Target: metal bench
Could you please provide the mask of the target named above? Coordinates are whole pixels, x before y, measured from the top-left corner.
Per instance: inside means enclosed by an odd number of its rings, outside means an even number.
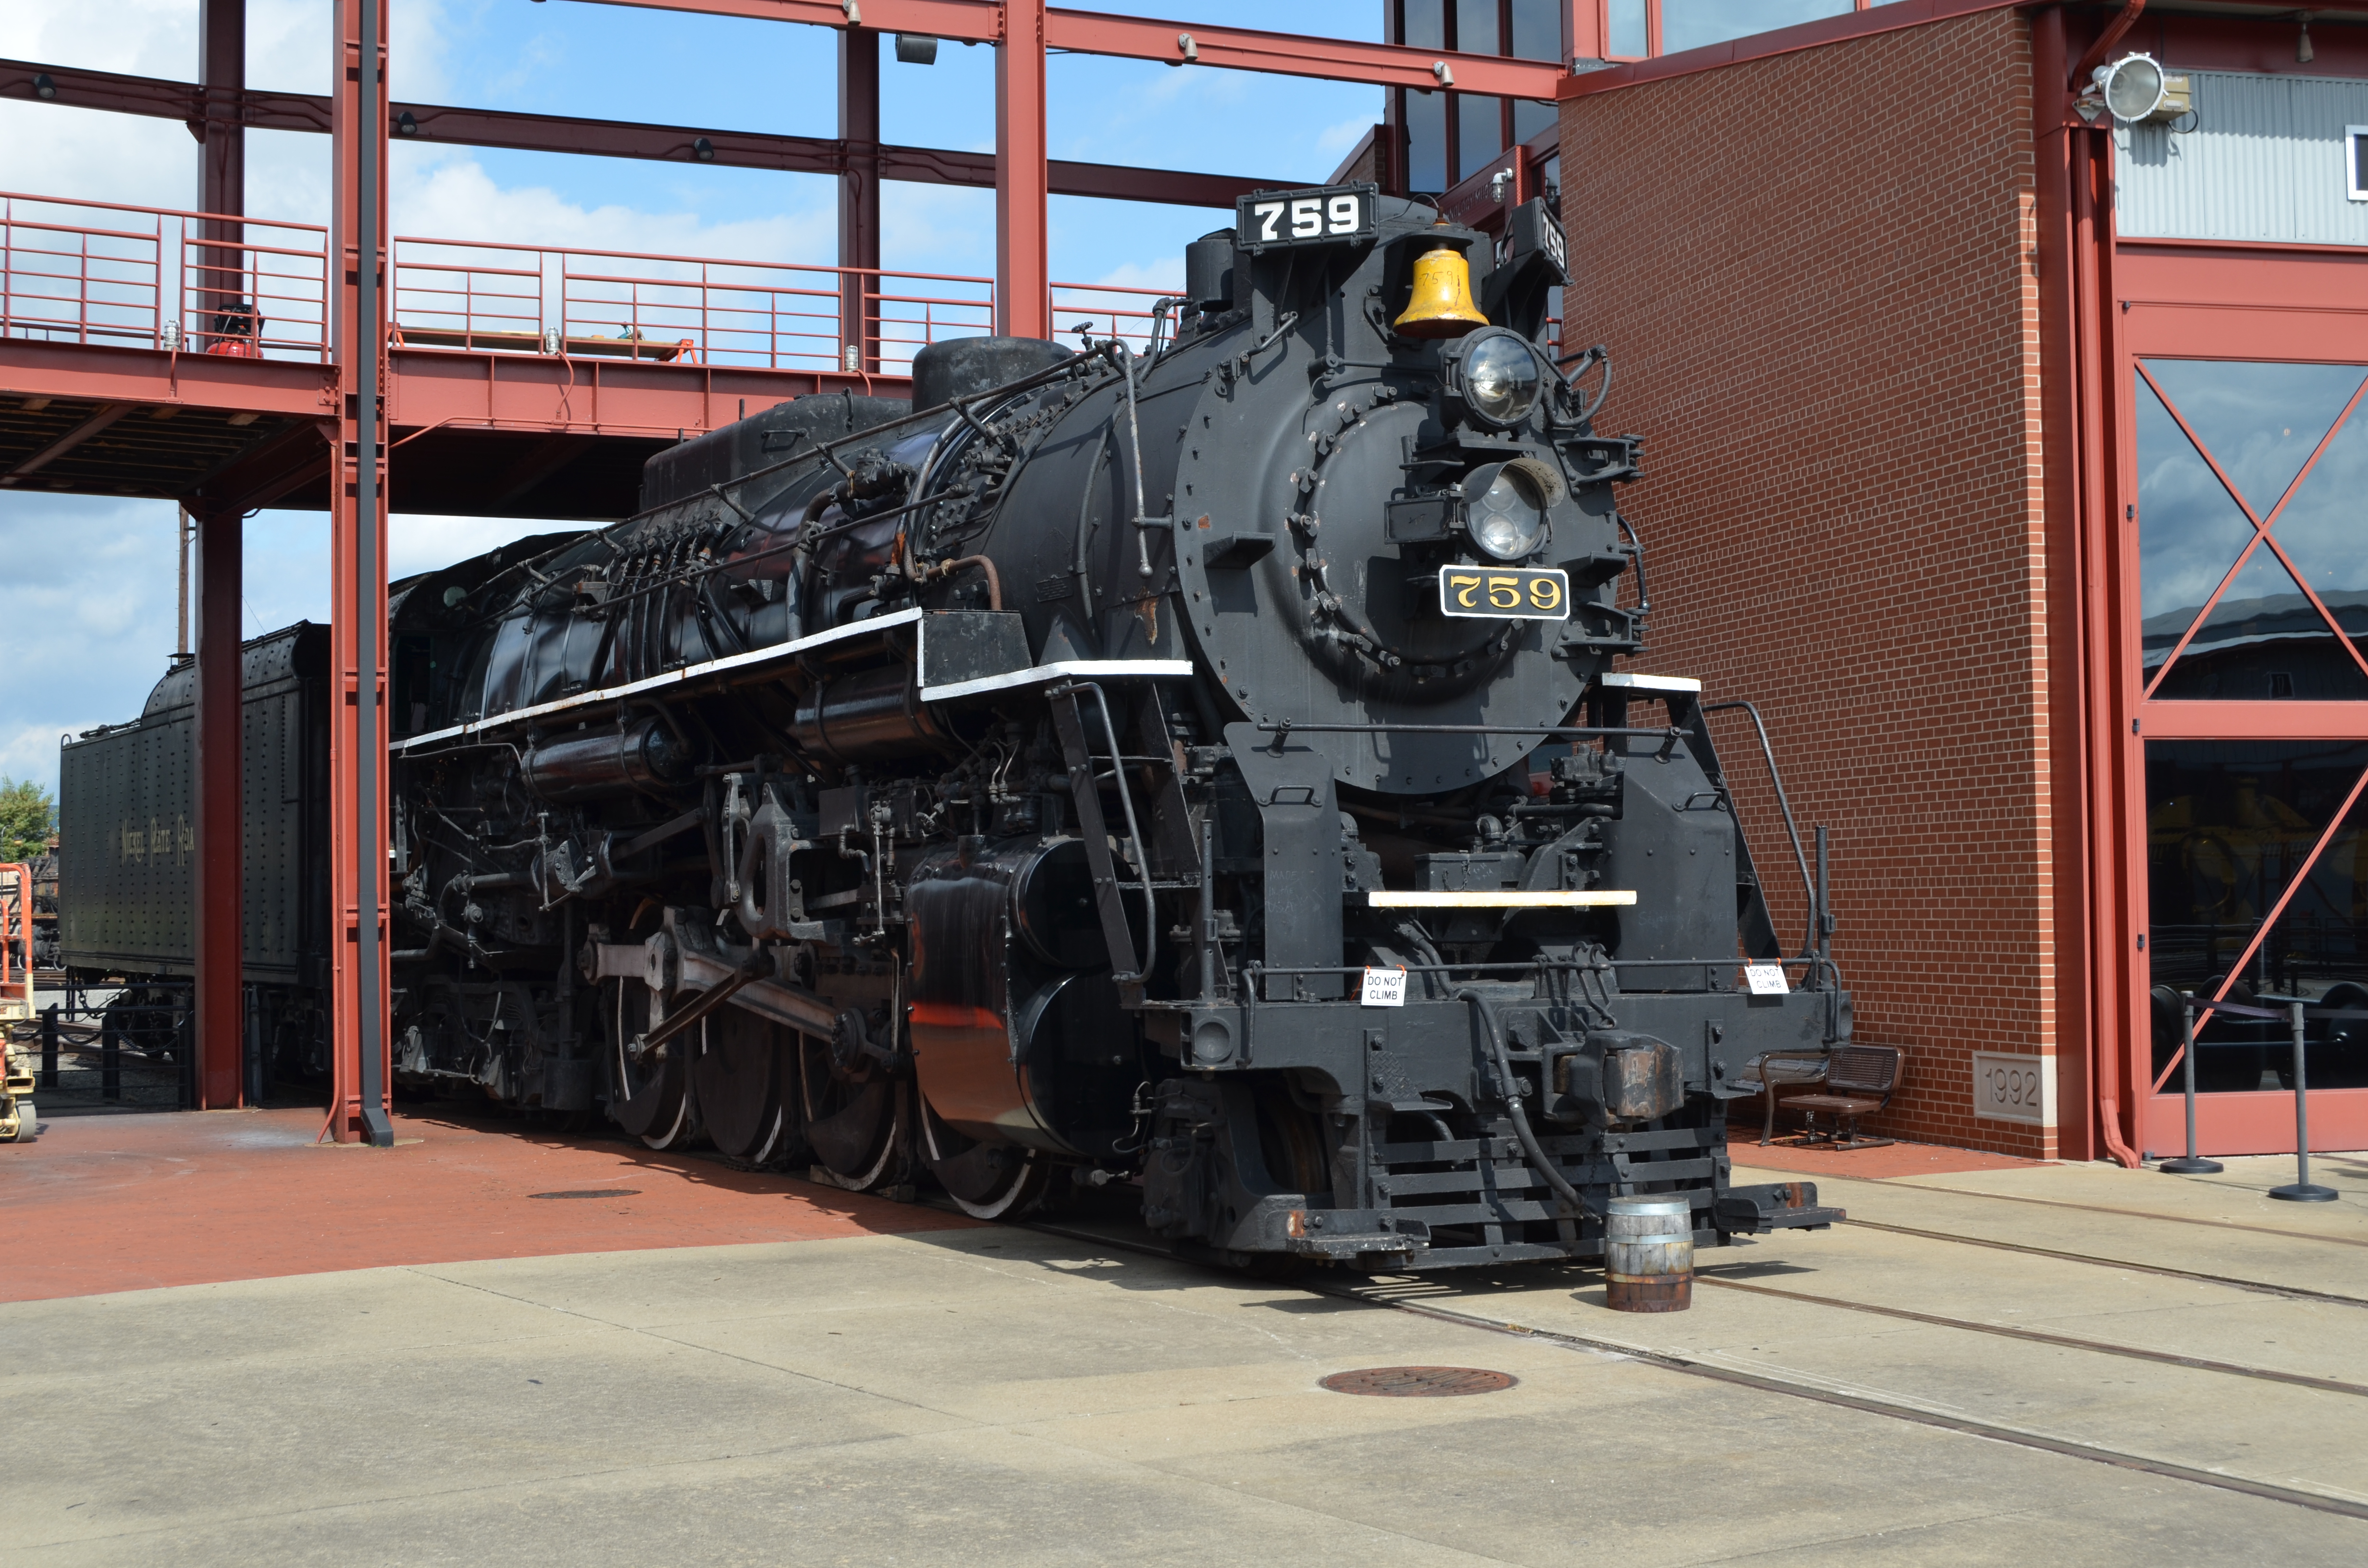
[[[1766,1109],[1760,1147],[1768,1147],[1773,1136],[1773,1124],[1777,1102],[1774,1088],[1824,1084],[1829,1061],[1827,1051],[1771,1051],[1751,1060],[1730,1086],[1737,1097],[1762,1096]]]
[[[1824,1146],[1840,1151],[1886,1146],[1896,1141],[1886,1138],[1863,1138],[1855,1131],[1859,1118],[1883,1110],[1896,1089],[1905,1052],[1898,1047],[1852,1044],[1835,1047],[1828,1055],[1822,1086],[1827,1092],[1789,1096],[1782,1101],[1783,1108],[1801,1111],[1804,1118],[1804,1145],[1820,1142],[1815,1117],[1822,1111],[1835,1119],[1835,1130],[1823,1134]]]

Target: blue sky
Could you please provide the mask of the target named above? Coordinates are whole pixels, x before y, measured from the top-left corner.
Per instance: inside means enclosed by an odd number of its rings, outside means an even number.
[[[836,37],[829,30],[553,0],[392,0],[392,89],[403,99],[728,129],[835,135]],[[54,785],[58,734],[135,716],[175,643],[174,509],[165,504],[0,492],[0,537],[9,593],[0,639],[0,773]],[[835,193],[827,178],[715,167],[397,144],[390,197],[398,233],[779,261],[836,259]],[[1054,157],[1188,168],[1312,184],[1326,176],[1382,110],[1378,88],[1079,56],[1049,61],[1048,134]],[[195,205],[196,146],[179,123],[0,101],[0,190],[182,208]],[[198,0],[0,0],[0,56],[186,80],[195,76]],[[1053,273],[1058,280],[1167,286],[1179,278],[1182,244],[1228,220],[1222,212],[1056,198],[1051,213]],[[982,151],[993,148],[992,51],[947,42],[930,68],[902,64],[882,50],[883,136],[892,142]],[[981,275],[993,272],[992,192],[892,184],[884,196],[883,263],[890,267]],[[269,510],[247,520],[247,634],[327,614],[325,517]],[[324,93],[331,58],[327,0],[249,0],[251,85]],[[1230,0],[1097,0],[1101,9],[1366,40],[1380,37],[1382,0],[1297,0],[1287,7]],[[260,216],[325,222],[329,187],[326,138],[251,131],[248,210]],[[397,574],[449,562],[551,524],[396,517],[391,547]]]

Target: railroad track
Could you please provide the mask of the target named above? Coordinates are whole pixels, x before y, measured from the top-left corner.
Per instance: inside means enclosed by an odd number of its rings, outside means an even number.
[[[1736,1367],[1701,1356],[1510,1318],[1431,1298],[1417,1300],[1393,1295],[1387,1284],[1302,1278],[1276,1283],[1315,1295],[1641,1361],[1681,1374],[1844,1408],[2345,1517],[2368,1520],[2368,1502],[2187,1464],[2073,1437],[1974,1417],[1877,1392]],[[1828,1311],[1877,1316],[1964,1334],[2008,1338],[2078,1353],[2146,1362],[2215,1378],[2237,1379],[2350,1398],[2368,1397],[2368,1384],[2004,1324],[1721,1278],[1713,1264],[1696,1281],[1709,1289],[1753,1294]],[[2316,1302],[2368,1307],[2367,1300],[2237,1277],[2215,1275],[1885,1223],[1849,1221],[1850,1225],[1935,1242],[1996,1249]],[[1179,1262],[1173,1250],[1147,1233],[1036,1220],[1020,1221],[1022,1228]],[[2089,1205],[2057,1204],[2143,1219],[2228,1225]],[[1964,1197],[2015,1201],[2044,1201],[1942,1188]],[[2277,1236],[2356,1244],[2346,1238],[2311,1237],[2273,1230]]]

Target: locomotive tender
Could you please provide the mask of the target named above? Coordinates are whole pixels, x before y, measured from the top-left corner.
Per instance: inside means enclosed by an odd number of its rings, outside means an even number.
[[[1615,591],[1642,548],[1623,540],[1612,488],[1636,474],[1637,441],[1594,434],[1590,402],[1539,345],[1562,238],[1544,203],[1521,208],[1502,244],[1363,186],[1245,197],[1236,224],[1188,248],[1188,296],[1139,357],[1117,343],[958,339],[917,356],[912,403],[849,395],[804,397],[681,444],[649,461],[640,515],[553,549],[484,556],[402,585],[392,611],[394,1068],[401,1085],[461,1085],[559,1114],[605,1114],[659,1149],[703,1138],[742,1160],[812,1165],[849,1188],[900,1190],[925,1170],[973,1214],[1017,1214],[1058,1183],[1140,1182],[1144,1221],[1185,1250],[1235,1264],[1270,1254],[1386,1269],[1600,1255],[1607,1197],[1686,1193],[1700,1241],[1832,1218],[1799,1187],[1731,1188],[1724,1108],[1748,1058],[1847,1039],[1850,999],[1814,954],[1804,989],[1746,993],[1737,966],[1782,959],[1693,683],[1614,671],[1640,648],[1643,616]]]

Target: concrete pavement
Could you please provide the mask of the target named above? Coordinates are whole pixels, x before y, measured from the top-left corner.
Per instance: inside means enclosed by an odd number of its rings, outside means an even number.
[[[2241,1368],[2350,1383],[2368,1366],[2368,1307],[2077,1261],[2092,1243],[2222,1274],[2261,1263],[2249,1223],[2272,1168],[2208,1195],[2153,1174],[2039,1167],[1828,1186],[1829,1198],[1931,1236],[1848,1227],[1710,1255],[1691,1313],[1651,1318],[1605,1312],[1594,1272],[1525,1270],[1376,1285],[1371,1295],[1543,1330],[1526,1337],[1030,1230],[841,1224],[806,1239],[665,1248],[634,1229],[624,1251],[408,1264],[0,1304],[0,1419],[8,1434],[0,1561],[32,1564],[541,1563],[1435,1563],[1701,1562],[2194,1563],[2276,1558],[2282,1568],[2368,1562],[2368,1519],[2305,1505],[2368,1503],[2364,1394],[2259,1379]],[[2347,1200],[2297,1220],[2280,1256],[2328,1292],[2368,1298],[2358,1186],[2328,1165]],[[1493,1368],[1520,1380],[1503,1392],[1433,1400],[1352,1397],[1317,1387],[1331,1371],[1408,1363]],[[2263,1496],[1904,1418],[1921,1411],[2100,1453],[2259,1482]],[[1996,1327],[2226,1361],[2217,1372],[2012,1337]],[[1764,1379],[1754,1388],[1554,1338],[1554,1334]],[[2076,1255],[2054,1258],[1932,1237],[1982,1229]],[[662,1168],[642,1164],[633,1183],[668,1204]],[[404,1152],[306,1159],[399,1162]],[[1806,1397],[1839,1390],[1871,1408]]]

